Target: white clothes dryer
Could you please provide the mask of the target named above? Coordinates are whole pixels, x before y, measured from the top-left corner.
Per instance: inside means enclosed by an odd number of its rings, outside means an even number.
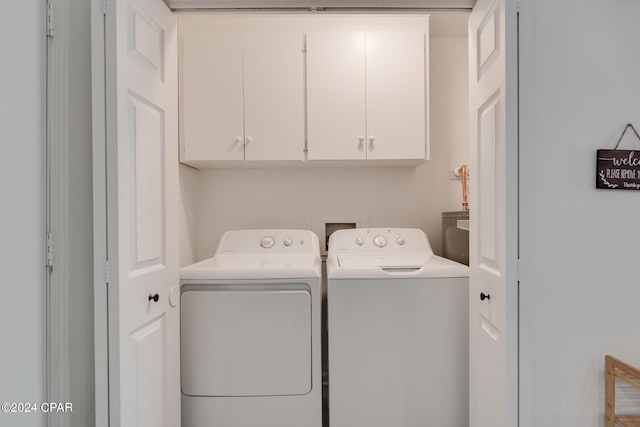
[[[425,233],[417,229],[386,228],[382,229],[353,229],[336,231],[330,237],[327,264],[328,292],[328,328],[329,418],[331,427],[468,427],[468,267],[434,255]]]
[[[181,269],[181,351],[182,427],[320,427],[322,423],[321,335],[321,263],[318,238],[313,232],[304,230],[241,230],[224,233],[214,257]]]

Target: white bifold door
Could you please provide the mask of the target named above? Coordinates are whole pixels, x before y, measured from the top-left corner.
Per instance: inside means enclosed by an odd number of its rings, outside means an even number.
[[[109,0],[104,3],[100,0],[92,3],[92,20],[94,123],[94,201],[96,264],[95,306],[96,336],[96,425],[115,427],[180,427],[178,263],[177,209],[178,169],[176,18],[161,0]]]
[[[515,3],[507,0],[478,0],[469,19],[470,155],[471,164],[470,221],[470,427],[513,427],[518,425],[518,289],[517,266],[518,219],[517,82],[517,36]]]

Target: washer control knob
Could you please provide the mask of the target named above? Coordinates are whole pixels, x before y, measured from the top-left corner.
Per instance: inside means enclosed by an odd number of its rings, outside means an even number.
[[[364,243],[364,239],[360,237],[359,237],[355,239],[355,243],[359,246],[362,246]]]
[[[260,242],[260,246],[263,248],[267,249],[272,247],[275,243],[275,239],[273,237],[269,236],[265,237],[263,237]]]
[[[387,240],[384,236],[380,235],[376,235],[373,240],[374,244],[379,247],[381,248],[387,245]]]
[[[396,239],[396,243],[399,245],[404,245],[406,242],[404,238],[404,237],[401,236]]]
[[[291,246],[293,242],[291,238],[285,238],[283,242],[284,245],[287,246]]]

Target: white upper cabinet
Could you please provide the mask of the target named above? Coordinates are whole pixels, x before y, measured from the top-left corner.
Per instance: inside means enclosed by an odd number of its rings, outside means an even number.
[[[304,126],[304,35],[300,33],[271,32],[244,33],[244,90],[245,113],[245,160],[304,160],[305,131]]]
[[[426,159],[426,125],[427,121],[426,102],[426,34],[421,32],[367,32],[366,37],[366,69],[367,159]]]
[[[184,34],[182,44],[180,78],[180,129],[181,161],[200,160],[244,160],[243,70],[242,32],[195,32]]]
[[[303,33],[269,32],[199,32],[184,32],[182,40],[181,70],[181,161],[188,163],[228,160],[303,160],[305,143],[304,120],[304,39]]]
[[[365,55],[365,32],[314,32],[307,34],[307,118],[308,140],[308,160],[341,160],[366,159],[366,146],[365,142],[366,128]]]
[[[373,32],[320,32],[307,34],[307,62],[308,160],[346,159],[426,159],[426,127],[427,122],[426,99],[426,48],[427,38],[425,32],[394,31],[377,31]]]
[[[427,15],[349,15],[325,14],[303,15],[185,15],[179,17],[180,105],[180,129],[181,161],[197,167],[217,167],[248,165],[284,165],[291,161],[363,161],[380,160],[419,161],[428,159],[428,43],[429,25]]]

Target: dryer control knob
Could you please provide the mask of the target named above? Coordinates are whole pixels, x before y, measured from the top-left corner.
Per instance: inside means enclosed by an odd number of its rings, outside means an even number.
[[[396,243],[399,245],[404,245],[406,242],[404,238],[405,237],[399,237],[396,239]]]
[[[355,239],[355,243],[359,246],[362,246],[364,243],[364,239],[360,237],[359,237]]]
[[[378,235],[374,237],[373,241],[375,245],[381,248],[387,245],[387,240],[384,236],[380,235]]]
[[[275,241],[273,237],[267,236],[268,237],[263,237],[260,242],[260,246],[263,248],[267,249],[272,247],[275,243]]]
[[[283,242],[284,245],[287,246],[291,246],[293,242],[292,239],[288,238],[285,238]]]

